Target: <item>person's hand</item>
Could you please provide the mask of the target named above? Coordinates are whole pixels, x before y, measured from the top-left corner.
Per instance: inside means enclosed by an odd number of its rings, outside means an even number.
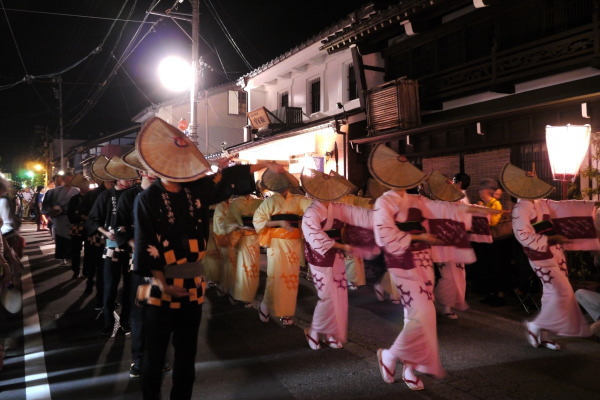
[[[115,235],[110,231],[105,231],[103,233],[107,239],[111,240],[112,241],[116,241]]]
[[[184,288],[178,286],[172,285],[166,285],[168,286],[164,286],[164,288],[163,292],[168,295],[178,298],[185,297],[190,295],[188,290]]]
[[[280,227],[288,231],[292,231],[294,228],[289,222],[285,220],[281,220],[280,223]]]
[[[341,249],[346,256],[351,256],[353,252],[353,248],[351,245],[347,244],[343,244]]]
[[[420,241],[428,243],[432,245],[443,245],[444,243],[442,240],[431,234],[427,233],[424,233],[420,234],[412,234],[412,240],[416,241]]]

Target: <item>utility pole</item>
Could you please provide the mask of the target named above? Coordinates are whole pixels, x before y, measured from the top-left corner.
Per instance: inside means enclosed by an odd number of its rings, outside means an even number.
[[[198,90],[199,70],[199,4],[200,0],[190,0],[192,7],[192,53],[191,51],[192,82],[190,90],[190,112],[189,135],[190,140],[198,147],[198,139],[197,132],[198,128],[197,117]]]
[[[65,171],[64,160],[63,136],[63,113],[62,90],[62,78],[60,75],[53,80],[58,84],[58,90],[56,94],[59,104],[59,134],[60,156],[60,171]]]

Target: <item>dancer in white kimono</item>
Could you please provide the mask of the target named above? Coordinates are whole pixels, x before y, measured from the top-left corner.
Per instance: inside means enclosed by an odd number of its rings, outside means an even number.
[[[292,194],[289,189],[293,184],[294,177],[289,174],[283,175],[267,171],[262,175],[261,186],[275,193],[263,201],[256,211],[253,218],[253,224],[259,236],[260,245],[267,247],[267,278],[264,296],[259,308],[259,317],[262,322],[268,323],[271,313],[278,317],[281,323],[285,326],[294,324],[293,316],[295,312],[298,289],[299,273],[302,256],[300,221],[305,211],[313,201],[302,196]]]
[[[246,307],[251,307],[256,295],[259,286],[260,270],[260,246],[257,234],[252,222],[255,211],[259,207],[263,200],[255,197],[249,193],[245,195],[231,200],[228,213],[225,222],[226,231],[229,233],[230,237],[231,246],[235,248],[236,257],[234,265],[235,271],[235,279],[232,295],[235,301],[242,301]]]
[[[592,201],[569,200],[565,201],[553,201],[545,199],[554,188],[541,180],[532,172],[527,172],[509,163],[504,166],[499,182],[509,194],[518,200],[512,211],[513,231],[529,260],[531,266],[541,282],[543,290],[540,313],[533,319],[525,322],[527,339],[534,348],[543,347],[553,350],[559,350],[561,345],[548,339],[549,332],[560,336],[587,337],[591,334],[568,279],[568,268],[563,250],[600,250],[600,244],[594,224],[596,203]]]
[[[373,216],[374,231],[377,244],[383,247],[387,267],[399,292],[404,311],[404,327],[390,348],[378,350],[377,354],[379,370],[385,383],[393,383],[396,364],[399,360],[403,364],[402,379],[411,390],[423,390],[423,381],[415,375],[415,371],[430,374],[436,377],[443,377],[445,373],[439,358],[433,288],[434,275],[430,249],[431,245],[448,245],[460,248],[468,247],[467,233],[464,224],[450,219],[453,210],[459,208],[466,212],[494,213],[492,209],[431,200],[423,196],[408,194],[406,190],[420,185],[428,176],[385,145],[379,144],[373,150],[369,158],[369,168],[372,176],[383,184],[394,189],[387,192],[376,201]],[[427,231],[436,231],[436,236]]]
[[[357,207],[341,203],[332,203],[349,193],[352,184],[339,174],[327,174],[311,169],[305,169],[301,177],[303,188],[314,201],[304,214],[302,221],[302,230],[305,242],[305,256],[313,276],[313,281],[318,293],[319,299],[315,308],[311,326],[305,329],[305,336],[310,347],[314,350],[321,349],[321,334],[324,338],[324,343],[334,349],[341,349],[347,338],[348,310],[348,297],[345,264],[346,256],[353,253],[353,247],[341,242],[341,232],[345,224],[352,223],[355,227],[372,228],[371,211],[365,208]]]
[[[434,293],[436,300],[436,304],[442,316],[451,320],[455,320],[459,318],[454,310],[463,311],[467,310],[469,306],[465,299],[466,291],[466,277],[465,262],[457,262],[455,259],[437,264],[440,276],[436,284]],[[466,205],[470,204],[466,191],[470,184],[470,176],[464,173],[457,173],[454,177],[452,181],[458,192],[456,198],[452,197],[440,198],[441,194],[433,193],[444,187],[450,187],[442,184],[432,185],[432,179],[429,179],[431,194],[440,200],[449,201],[457,201]],[[470,217],[468,220],[469,224],[465,229],[470,230]],[[471,249],[473,261],[475,258],[474,251]],[[438,246],[433,246],[434,253]],[[438,261],[434,257],[434,262]]]

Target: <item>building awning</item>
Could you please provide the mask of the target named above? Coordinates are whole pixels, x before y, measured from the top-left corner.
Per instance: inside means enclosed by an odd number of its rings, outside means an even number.
[[[252,142],[248,142],[227,148],[226,152],[230,154],[237,154],[236,158],[254,163],[258,160],[267,160],[288,161],[295,156],[309,154],[324,154],[327,152],[332,151],[337,134],[335,120],[330,121],[309,127],[300,128]]]

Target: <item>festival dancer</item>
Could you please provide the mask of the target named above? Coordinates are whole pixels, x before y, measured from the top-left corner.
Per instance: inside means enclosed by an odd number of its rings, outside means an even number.
[[[290,188],[297,184],[294,177],[290,174],[276,174],[268,170],[262,176],[261,185],[266,189],[275,193],[263,201],[256,211],[253,218],[253,224],[259,235],[260,245],[267,247],[267,280],[264,296],[259,308],[259,317],[262,322],[268,322],[272,312],[279,320],[285,326],[294,324],[293,316],[295,312],[298,289],[299,272],[302,256],[300,220],[306,209],[312,201],[302,196],[290,193]]]
[[[321,334],[324,338],[324,343],[333,349],[341,349],[347,340],[348,298],[345,264],[346,256],[353,253],[353,247],[341,242],[341,232],[347,222],[365,229],[372,229],[372,220],[371,211],[365,208],[355,207],[346,204],[333,202],[348,194],[352,184],[339,174],[327,174],[306,168],[301,176],[302,186],[313,201],[304,214],[302,221],[302,230],[305,242],[305,257],[310,267],[319,299],[314,311],[311,326],[305,329],[305,336],[311,349],[318,350],[321,346]]]
[[[236,279],[236,252],[230,241],[230,235],[228,231],[226,222],[228,218],[230,199],[226,199],[216,205],[213,218],[213,232],[216,243],[221,255],[221,266],[220,283],[218,289],[220,295],[226,295],[232,305],[236,303],[232,296]]]
[[[568,279],[568,268],[563,250],[600,250],[600,245],[594,225],[596,203],[592,201],[569,200],[565,201],[553,201],[544,199],[555,189],[537,177],[534,171],[527,172],[507,162],[500,177],[500,183],[509,194],[518,199],[513,209],[512,216],[514,235],[522,246],[532,268],[541,281],[543,289],[540,312],[534,319],[525,322],[528,342],[535,348],[542,347],[552,350],[559,350],[561,345],[549,339],[548,334],[552,333],[560,336],[587,337],[591,334]]]
[[[465,225],[447,218],[452,208],[462,208],[462,212],[472,212],[471,207],[475,207],[477,212],[494,213],[490,209],[431,200],[423,196],[408,194],[406,190],[419,185],[429,176],[410,164],[406,158],[399,155],[381,143],[375,147],[369,157],[369,168],[373,177],[392,189],[384,194],[376,201],[373,216],[373,223],[376,242],[383,247],[387,267],[400,294],[401,302],[404,308],[404,327],[390,348],[378,350],[377,354],[379,370],[385,383],[394,383],[395,364],[399,361],[403,363],[402,379],[411,390],[422,390],[424,385],[421,379],[416,376],[415,371],[430,374],[436,377],[443,377],[445,373],[439,357],[433,289],[434,275],[430,249],[431,245],[442,245],[447,244],[457,246],[468,244]],[[434,235],[427,230],[434,231],[431,221],[435,219],[439,228]]]
[[[256,295],[259,286],[260,270],[260,246],[257,233],[252,222],[255,211],[259,207],[263,200],[255,197],[251,194],[246,194],[230,201],[229,210],[225,223],[226,229],[230,236],[231,244],[236,250],[236,258],[234,263],[235,273],[235,281],[233,288],[232,296],[234,300],[243,302],[245,307],[251,307]]]
[[[436,257],[436,252],[445,249],[438,246],[432,246],[432,255],[433,261],[437,263],[440,276],[436,283],[434,292],[437,306],[443,317],[454,321],[459,318],[454,310],[463,311],[467,310],[469,306],[465,299],[466,293],[466,279],[465,262],[457,262],[456,255],[451,255],[444,259],[450,258],[450,261],[440,262]],[[442,175],[439,171],[434,171],[428,180],[430,192],[433,198],[437,200],[459,202],[466,205],[470,204],[466,195],[466,191],[470,182],[470,178],[467,174],[461,173],[456,174],[452,182],[454,186],[450,186],[446,177]],[[475,261],[475,254],[473,249],[469,247],[469,250],[463,249],[463,251],[468,251],[470,257],[466,259],[466,263]],[[466,218],[465,223],[468,224],[465,229],[470,230],[470,218]],[[453,251],[456,248],[448,248]],[[467,217],[469,214],[462,214]]]
[[[195,366],[199,331],[206,284],[202,271],[201,261],[204,256],[208,229],[208,207],[236,194],[238,187],[254,186],[253,173],[267,167],[277,173],[282,172],[282,167],[275,163],[252,165],[242,165],[225,168],[216,174],[209,175],[210,165],[194,144],[177,128],[158,118],[153,118],[144,125],[136,140],[136,144],[141,162],[159,178],[149,187],[138,195],[134,208],[134,271],[153,280],[145,300],[144,315],[145,344],[141,378],[141,385],[144,399],[160,399],[163,369],[167,347],[171,340],[175,349],[170,399],[191,400],[195,377]]]

